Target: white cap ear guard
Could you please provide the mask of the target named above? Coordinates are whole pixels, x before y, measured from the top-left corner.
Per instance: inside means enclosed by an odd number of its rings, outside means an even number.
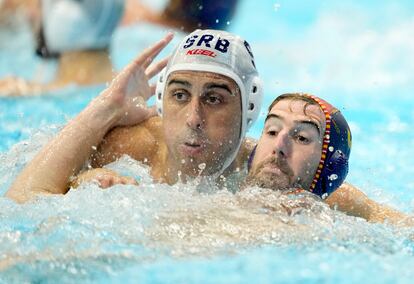
[[[224,163],[220,173],[230,165],[236,157],[243,140],[247,131],[259,116],[262,107],[263,87],[254,63],[254,58],[249,45],[246,41],[239,37],[224,31],[214,30],[196,30],[183,39],[174,52],[167,66],[161,72],[158,78],[156,90],[156,105],[158,114],[162,117],[163,107],[163,99],[168,78],[171,73],[175,71],[198,71],[215,73],[226,76],[235,81],[240,90],[242,106],[241,131],[237,148]]]

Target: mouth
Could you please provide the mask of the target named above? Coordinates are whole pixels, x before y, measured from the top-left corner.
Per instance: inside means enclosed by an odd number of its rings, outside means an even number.
[[[202,144],[196,141],[189,141],[191,142],[186,142],[181,145],[181,149],[184,154],[190,156],[195,156],[200,154],[203,152],[204,148]]]
[[[272,163],[270,163],[263,166],[262,171],[265,172],[270,173],[276,175],[281,175],[285,173],[276,165]]]

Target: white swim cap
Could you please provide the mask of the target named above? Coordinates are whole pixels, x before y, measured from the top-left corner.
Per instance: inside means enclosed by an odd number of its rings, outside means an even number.
[[[109,46],[112,34],[123,14],[124,8],[124,0],[42,0],[42,22],[44,35],[47,47],[52,52],[60,52],[78,50],[103,49]]]
[[[255,66],[253,54],[248,43],[240,37],[224,31],[216,30],[196,30],[183,39],[174,52],[167,66],[161,73],[158,80],[156,91],[156,101],[158,113],[162,115],[163,98],[167,79],[170,74],[175,71],[200,71],[216,73],[230,78],[236,82],[240,90],[242,106],[241,131],[238,145],[235,152],[224,163],[221,172],[225,170],[233,161],[236,157],[239,149],[247,131],[257,118],[261,110],[262,98],[262,84]]]

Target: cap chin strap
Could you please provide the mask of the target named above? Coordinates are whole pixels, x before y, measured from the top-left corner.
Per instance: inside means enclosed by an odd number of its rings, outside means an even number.
[[[262,91],[262,83],[258,76],[253,76],[245,85],[241,80],[234,72],[226,68],[204,64],[188,63],[181,64],[177,64],[169,69],[164,68],[161,73],[158,80],[156,90],[156,105],[158,114],[162,117],[163,99],[166,82],[170,74],[175,71],[194,71],[209,72],[223,75],[234,80],[240,90],[242,105],[242,110],[241,129],[238,141],[237,146],[228,158],[224,160],[223,164],[219,171],[218,171],[210,176],[217,178],[229,167],[236,158],[246,133],[250,127],[257,118],[260,110],[255,109],[255,105],[260,109],[262,97],[261,95]],[[252,100],[248,100],[248,93],[251,98],[250,90],[252,90],[254,98]],[[253,108],[249,109],[251,104],[253,104]]]

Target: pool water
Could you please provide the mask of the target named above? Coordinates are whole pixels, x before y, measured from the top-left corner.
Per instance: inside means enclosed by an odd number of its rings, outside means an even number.
[[[43,197],[24,205],[17,205],[4,197],[0,197],[0,283],[71,283],[75,282],[140,283],[411,283],[414,276],[414,230],[410,228],[395,228],[389,225],[374,224],[330,210],[323,204],[307,196],[288,199],[273,192],[251,188],[235,195],[221,190],[213,194],[199,194],[194,184],[169,186],[153,183],[145,167],[127,157],[108,166],[121,173],[140,177],[141,186],[116,186],[102,191],[95,184],[86,184],[64,196]],[[262,115],[248,135],[258,138],[260,134],[266,109],[275,96],[284,92],[303,91],[314,93],[337,105],[349,120],[353,134],[353,144],[348,181],[361,188],[369,197],[411,214],[414,203],[414,186],[412,160],[414,156],[414,133],[409,129],[414,122],[414,102],[410,96],[414,86],[410,77],[414,68],[414,60],[408,56],[414,45],[411,35],[413,24],[409,1],[400,1],[398,5],[375,0],[376,10],[372,13],[373,2],[323,3],[304,4],[300,1],[244,1],[240,2],[235,20],[229,24],[229,29],[248,39],[255,54],[256,63],[265,83],[265,97]],[[35,98],[0,98],[0,195],[4,194],[20,170],[55,133],[106,86],[99,85],[88,87],[70,86],[58,92]],[[0,77],[11,74],[46,81],[53,77],[54,62],[43,63],[32,55],[33,43],[27,26],[19,26],[16,31],[0,30],[0,52]],[[145,25],[119,29],[114,38],[112,57],[116,70],[121,69],[143,48],[166,33],[162,28]],[[304,202],[310,205],[292,216],[282,210],[284,202]]]

